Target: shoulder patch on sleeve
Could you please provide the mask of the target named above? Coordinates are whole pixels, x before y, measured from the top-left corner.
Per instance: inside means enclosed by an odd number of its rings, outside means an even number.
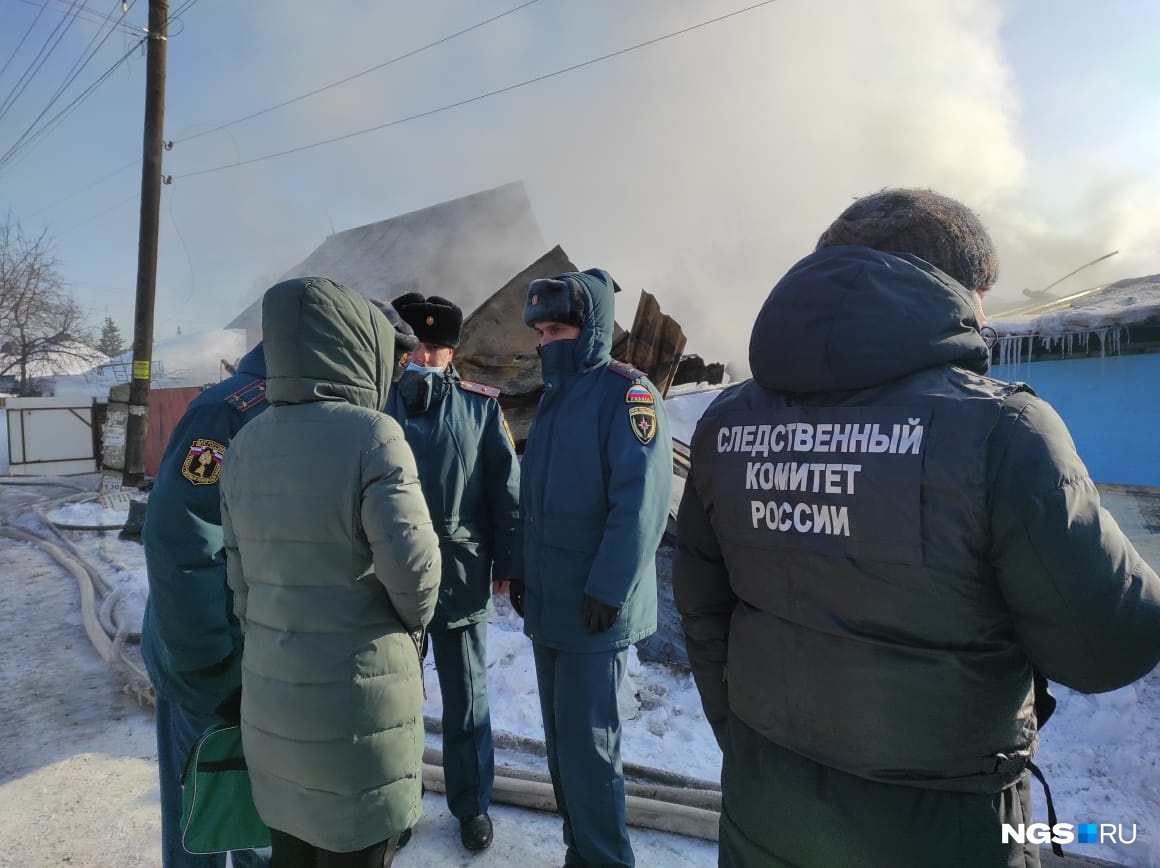
[[[258,378],[240,388],[225,398],[225,402],[240,412],[245,412],[266,401],[266,378]]]
[[[183,462],[181,470],[183,477],[194,485],[207,485],[216,483],[220,475],[222,461],[227,450],[225,446],[211,439],[197,438],[191,443]]]
[[[635,383],[628,388],[625,397],[626,404],[641,406],[650,406],[655,404],[655,400],[651,391],[643,383]]]
[[[644,406],[636,405],[628,407],[628,421],[633,434],[642,444],[647,446],[654,441],[658,428],[658,422],[654,406]]]
[[[629,380],[638,380],[647,376],[644,372],[626,363],[614,360],[608,366],[611,371]]]
[[[466,391],[492,398],[498,398],[501,394],[499,389],[490,386],[460,379],[459,384],[460,388]]]

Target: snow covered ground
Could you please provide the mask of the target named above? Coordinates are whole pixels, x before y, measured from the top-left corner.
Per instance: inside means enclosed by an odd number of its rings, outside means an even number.
[[[686,672],[661,665],[641,662],[632,648],[621,698],[622,715],[626,718],[624,752],[626,762],[675,771],[690,777],[713,781],[720,777],[720,754],[704,716],[692,677]],[[501,598],[489,625],[488,638],[489,683],[494,728],[523,737],[543,739],[531,645],[522,632],[521,621]],[[139,625],[148,591],[142,547],[119,539],[115,533],[75,532],[69,536],[97,562],[106,565],[109,584],[123,586],[127,602],[122,610],[129,622]],[[94,503],[64,505],[47,514],[55,524],[106,524],[118,514],[122,522],[127,514],[105,509]],[[429,656],[426,668],[428,691],[425,714],[438,718],[442,710],[437,674]]]
[[[151,866],[159,865],[159,826],[152,716],[121,690],[121,679],[104,666],[82,631],[76,583],[36,546],[0,539],[0,625],[6,642],[0,660],[0,722],[7,734],[0,749],[0,865]],[[626,713],[634,718],[626,727],[626,760],[651,765],[667,753],[667,764],[687,775],[716,776],[719,760],[689,677],[634,662],[624,696]],[[472,858],[463,851],[441,795],[429,793],[415,838],[394,864],[495,866],[560,864],[564,855],[556,816],[495,804],[496,842],[486,854]],[[490,630],[489,667],[495,729],[542,740],[530,651],[514,616],[504,607]],[[146,590],[142,549],[110,532],[67,532],[87,558],[104,566],[102,573],[111,585],[123,587],[129,602],[123,612],[139,620]],[[708,866],[716,863],[716,846],[710,842],[647,830],[632,830],[640,866]],[[68,504],[47,513],[55,523],[92,524],[107,522],[111,514],[95,504]],[[29,486],[0,485],[0,516],[29,493]],[[497,761],[524,768],[537,763],[535,756],[499,751]],[[440,713],[436,675],[429,667],[427,715]],[[12,519],[19,526],[34,526],[34,519],[27,512]],[[672,757],[688,757],[699,753],[697,764],[675,763]],[[712,754],[698,749],[711,744]]]
[[[75,582],[34,546],[0,540],[0,622],[6,642],[0,670],[0,721],[7,736],[0,751],[0,865],[56,864],[69,854],[73,865],[157,865],[158,824],[151,717],[120,691],[118,681],[101,662],[81,632]],[[1072,845],[1075,852],[1141,866],[1160,864],[1160,671],[1133,685],[1103,696],[1084,696],[1056,687],[1060,708],[1044,731],[1038,759],[1053,790],[1060,822],[1109,822],[1137,826],[1137,841],[1129,845]],[[720,757],[688,673],[639,661],[633,653],[622,697],[625,761],[710,780],[718,777]],[[489,626],[489,686],[495,730],[535,739],[542,736],[530,646],[503,600]],[[558,864],[562,856],[558,819],[509,807],[496,807],[497,844],[471,865]],[[97,563],[110,583],[124,587],[133,618],[139,618],[147,589],[141,548],[110,533],[69,531],[69,538]],[[432,794],[425,799],[425,818],[416,839],[395,864],[467,864],[440,796]],[[634,829],[633,835],[640,866],[713,865],[716,859],[713,843]],[[93,503],[65,505],[47,513],[52,520],[69,524],[107,524],[115,515]],[[1108,501],[1131,534],[1142,527],[1126,499]],[[436,672],[428,667],[426,714],[439,717],[440,704]],[[0,485],[0,514],[28,491]],[[1042,794],[1035,788],[1036,819],[1046,819]],[[1155,564],[1158,539],[1145,540]]]

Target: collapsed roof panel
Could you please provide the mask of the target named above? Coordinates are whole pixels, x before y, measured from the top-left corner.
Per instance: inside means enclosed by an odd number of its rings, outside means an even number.
[[[303,261],[286,272],[280,279],[319,275],[347,285],[368,297],[386,301],[410,291],[449,297],[466,310],[472,309],[546,247],[522,182],[515,182],[330,235]],[[246,330],[252,345],[260,332],[261,304],[259,298],[225,327]]]
[[[536,332],[524,324],[522,316],[529,282],[536,279],[550,278],[562,273],[578,270],[558,244],[513,277],[467,316],[464,322],[462,342],[456,353],[455,364],[465,378],[494,386],[509,396],[538,395],[542,388]]]

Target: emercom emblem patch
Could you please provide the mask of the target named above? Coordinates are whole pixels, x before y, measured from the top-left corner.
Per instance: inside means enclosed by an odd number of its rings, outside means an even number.
[[[635,437],[644,445],[649,445],[655,438],[657,431],[657,419],[654,407],[650,406],[630,406],[628,415],[630,427]]]
[[[208,439],[195,439],[191,445],[183,462],[182,469],[182,475],[191,483],[201,485],[215,484],[220,476],[221,464],[226,452],[226,447],[215,441]]]

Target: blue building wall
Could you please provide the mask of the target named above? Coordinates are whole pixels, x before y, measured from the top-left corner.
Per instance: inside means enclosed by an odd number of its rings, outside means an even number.
[[[1030,362],[993,366],[991,374],[999,379],[1025,382],[1054,407],[1067,424],[1092,478],[1095,482],[1160,487],[1160,354],[1134,355]]]

